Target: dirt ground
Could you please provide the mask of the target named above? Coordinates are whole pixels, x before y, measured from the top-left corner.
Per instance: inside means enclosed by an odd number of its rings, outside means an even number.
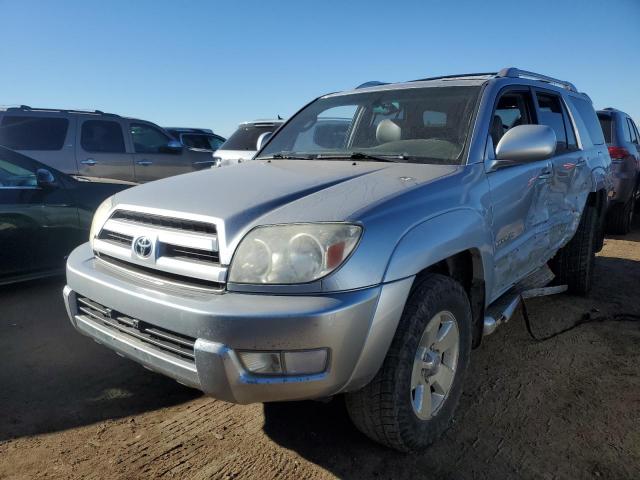
[[[631,316],[640,314],[640,229],[638,224],[633,234],[608,241],[597,260],[595,287],[589,299],[562,295],[527,301],[532,327],[541,336],[557,331],[588,315],[595,320],[541,343],[530,339],[520,313],[472,353],[472,363],[454,425],[438,443],[424,453],[412,455],[399,454],[372,443],[351,426],[340,398],[328,403],[309,402],[240,406],[213,400],[120,357],[74,332],[67,320],[61,298],[62,278],[6,287],[0,290],[0,478],[248,478],[271,479],[326,478],[575,479],[579,478],[640,479],[640,323]]]

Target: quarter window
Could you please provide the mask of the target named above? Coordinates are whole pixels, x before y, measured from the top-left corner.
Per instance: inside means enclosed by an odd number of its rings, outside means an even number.
[[[639,143],[636,131],[635,132],[633,121],[632,123],[631,119],[627,118],[627,121],[630,133],[631,142],[637,144]]]
[[[169,153],[167,146],[171,139],[160,130],[150,125],[137,123],[132,123],[130,129],[133,141],[134,147],[136,153]]]
[[[69,122],[66,118],[18,116],[7,115],[2,118],[2,122],[0,126],[0,144],[15,150],[61,150],[64,145]]]
[[[118,122],[98,120],[88,120],[83,123],[81,133],[81,145],[84,150],[88,152],[103,153],[125,153],[124,139],[121,126]]]
[[[605,143],[604,135],[596,114],[590,101],[582,98],[571,95],[569,98],[571,102],[576,108],[586,127],[592,144],[597,145],[601,145]]]

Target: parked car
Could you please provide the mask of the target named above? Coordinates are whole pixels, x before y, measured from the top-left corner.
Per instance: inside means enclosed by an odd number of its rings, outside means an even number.
[[[34,108],[23,106],[0,109],[0,145],[18,151],[67,174],[127,181],[141,183],[209,167],[213,164],[210,152],[185,148],[162,128],[150,122],[97,111],[80,111]]]
[[[510,67],[494,74],[464,75],[377,86],[323,96],[307,105],[277,130],[254,160],[232,168],[216,169],[167,179],[121,192],[107,200],[95,214],[90,242],[78,247],[69,258],[64,296],[74,328],[121,354],[222,400],[243,403],[325,398],[344,393],[348,410],[356,426],[372,439],[402,451],[424,448],[448,427],[458,403],[472,348],[515,312],[522,290],[545,285],[553,278],[578,295],[589,292],[596,249],[601,245],[600,225],[611,186],[609,154],[592,102],[570,83]],[[314,145],[294,147],[329,118],[350,123],[347,135],[316,135]]]
[[[219,148],[226,140],[225,138],[216,134],[210,129],[187,128],[173,127],[166,127],[166,130],[176,139],[182,143],[186,147],[198,151],[202,151],[213,152],[219,149]]]
[[[627,234],[630,230],[634,214],[640,205],[640,134],[636,125],[629,115],[619,110],[611,108],[597,111],[598,117],[601,125],[612,161],[612,169],[614,181],[614,187],[612,200],[607,216],[607,230],[614,234]]]
[[[105,198],[134,184],[121,181],[114,183],[76,179],[30,158],[0,146],[0,284],[63,273],[66,259],[72,249],[86,240],[94,211]]]
[[[215,153],[214,158],[217,166],[226,166],[243,162],[252,158],[260,147],[273,132],[283,124],[284,120],[279,119],[275,120],[259,120],[240,124],[238,128]]]

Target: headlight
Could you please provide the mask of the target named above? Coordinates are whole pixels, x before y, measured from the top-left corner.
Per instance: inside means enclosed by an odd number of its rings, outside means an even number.
[[[348,224],[317,223],[319,224],[299,224],[266,226],[256,228],[247,234],[238,247],[231,265],[229,277],[229,282],[260,284],[293,284],[310,282],[326,276],[340,266],[350,255],[359,240],[362,230],[360,226]]]
[[[99,205],[94,214],[90,230],[89,237],[89,241],[93,244],[94,237],[98,234],[101,229],[108,218],[109,213],[113,206],[113,196],[110,196]]]

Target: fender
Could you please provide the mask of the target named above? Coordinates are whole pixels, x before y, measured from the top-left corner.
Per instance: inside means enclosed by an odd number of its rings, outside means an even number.
[[[439,214],[414,226],[403,235],[397,244],[391,256],[384,275],[384,283],[389,282],[415,275],[426,268],[462,251],[473,249],[480,253],[484,275],[485,287],[485,298],[489,298],[488,293],[492,291],[493,285],[493,245],[492,234],[487,219],[474,209],[468,208],[460,208]]]

